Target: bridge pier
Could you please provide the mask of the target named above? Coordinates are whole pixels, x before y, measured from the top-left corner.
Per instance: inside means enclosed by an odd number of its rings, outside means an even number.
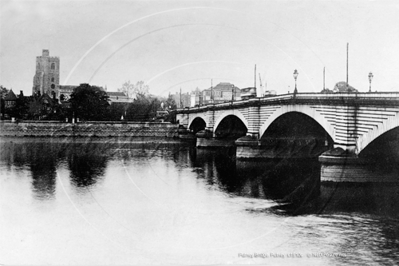
[[[183,126],[180,126],[178,130],[178,138],[184,140],[195,140],[196,136],[189,130]]]
[[[319,139],[310,137],[298,138],[270,138],[258,140],[258,138],[254,136],[250,136],[246,136],[238,139],[235,143],[237,147],[237,153],[236,155],[237,159],[265,159],[288,158],[317,158],[322,153],[331,148],[331,145],[324,139]]]
[[[321,164],[321,171],[320,178],[321,182],[365,183],[399,182],[399,177],[398,169],[393,167],[389,169],[380,169],[379,164],[373,160],[359,157],[353,152],[349,150],[344,150],[341,148],[335,148],[328,151],[319,156],[319,161]]]
[[[239,159],[251,159],[264,158],[264,154],[263,156],[264,151],[262,148],[257,136],[255,135],[250,135],[250,134],[236,140],[235,143],[236,147],[236,158]]]
[[[196,147],[201,148],[209,148],[230,147],[234,147],[235,145],[235,139],[229,138],[221,138],[215,137],[212,131],[208,129],[206,129],[199,132],[195,135],[196,137]]]

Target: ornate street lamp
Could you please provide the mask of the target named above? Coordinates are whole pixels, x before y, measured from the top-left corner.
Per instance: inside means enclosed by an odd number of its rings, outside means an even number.
[[[371,84],[373,77],[373,75],[371,71],[368,76],[369,80],[369,92],[371,92]]]
[[[298,91],[297,90],[297,80],[298,74],[299,74],[297,70],[295,68],[293,75],[293,76],[295,80],[295,86],[294,93],[295,95]]]

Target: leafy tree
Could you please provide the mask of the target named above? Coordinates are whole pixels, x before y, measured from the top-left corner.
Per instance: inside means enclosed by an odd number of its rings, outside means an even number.
[[[8,93],[10,91],[1,85],[0,86],[0,102],[1,114],[2,118],[4,118],[5,108],[5,103],[4,99]]]
[[[134,93],[134,85],[130,83],[130,81],[131,80],[127,81],[121,86],[123,87],[116,89],[120,92],[121,92],[125,93],[128,97],[128,98],[132,98],[132,97]]]
[[[9,90],[1,85],[0,86],[0,95],[1,99],[4,99],[7,95],[9,92]]]
[[[108,101],[109,97],[106,92],[102,89],[98,87],[87,84],[82,84],[75,88],[70,97],[71,109],[74,113],[76,118],[77,117],[84,120],[106,120],[108,116],[109,112],[109,107],[110,105]]]
[[[26,97],[22,94],[20,94],[17,99],[16,104],[13,111],[14,112],[14,116],[18,118],[23,119],[27,117],[29,107],[30,97]]]
[[[129,98],[133,98],[137,96],[139,94],[148,95],[149,91],[149,86],[144,84],[144,81],[139,81],[135,84],[132,84],[129,79],[128,81],[127,81],[123,84],[121,88],[118,88],[118,91],[121,92],[125,93]]]
[[[135,100],[129,106],[127,110],[127,118],[128,120],[139,121],[149,121],[153,119],[156,115],[156,111],[160,108],[161,104],[161,102],[155,97],[148,95],[142,94],[138,94]]]
[[[177,107],[177,105],[173,97],[171,96],[173,95],[169,95],[167,99],[166,98],[165,107],[166,108],[169,110],[175,110]]]
[[[37,93],[30,97],[24,97],[25,104],[22,106],[20,108],[24,114],[28,119],[37,119],[56,120],[61,119],[60,114],[61,107],[57,100],[52,99],[51,97],[46,94],[41,95]]]
[[[118,121],[121,120],[122,116],[126,119],[125,116],[125,112],[128,106],[129,105],[125,103],[121,103],[115,102],[110,105],[110,108],[108,120],[114,121]]]
[[[31,119],[37,119],[41,116],[42,112],[42,105],[39,100],[39,98],[37,95],[33,95],[31,99],[28,106],[28,118]]]
[[[135,91],[137,94],[141,94],[148,95],[149,93],[149,86],[144,84],[144,81],[138,81],[135,86]]]

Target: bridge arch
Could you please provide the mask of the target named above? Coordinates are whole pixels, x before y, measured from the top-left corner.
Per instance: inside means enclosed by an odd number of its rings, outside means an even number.
[[[214,137],[218,138],[233,139],[237,139],[246,135],[248,131],[248,128],[241,119],[234,115],[229,115],[224,117],[217,127],[214,127],[214,131],[213,133]]]
[[[384,121],[383,121],[382,125],[376,127],[360,137],[357,141],[357,147],[356,151],[358,155],[361,152],[370,144],[375,140],[381,136],[389,131],[399,127],[399,113],[397,112],[395,116],[391,116]]]
[[[317,122],[328,134],[332,140],[335,140],[334,135],[335,137],[334,131],[335,133],[334,127],[327,119],[316,110],[316,108],[312,108],[308,106],[302,105],[285,105],[278,109],[263,123],[259,129],[259,138],[261,138],[267,130],[272,123],[281,116],[291,112],[295,112],[303,114],[308,116]]]
[[[231,110],[227,111],[224,111],[220,113],[217,113],[216,119],[214,125],[214,130],[215,132],[219,125],[223,120],[225,118],[228,116],[235,116],[242,121],[246,128],[248,129],[248,122],[247,120],[242,113],[238,110]]]
[[[206,128],[206,124],[205,120],[201,117],[197,117],[193,119],[189,127],[190,131],[194,133],[195,134],[200,131],[205,129]]]
[[[190,115],[188,125],[188,126],[186,127],[191,128],[194,121],[194,120],[198,119],[202,119],[205,123],[207,126],[207,122],[206,115],[203,113],[197,113],[194,115]]]

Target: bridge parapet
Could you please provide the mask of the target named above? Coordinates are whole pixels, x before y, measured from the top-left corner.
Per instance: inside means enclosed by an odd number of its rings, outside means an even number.
[[[304,104],[320,103],[323,104],[352,104],[357,103],[361,105],[365,104],[370,105],[398,106],[399,102],[399,92],[378,92],[374,93],[335,93],[331,94],[313,93],[307,93],[287,94],[268,97],[261,97],[244,100],[214,104],[210,104],[201,106],[181,108],[176,110],[176,114],[189,113],[197,113],[204,112],[210,109],[216,110],[223,109],[233,109],[257,105],[287,104],[287,103]]]

